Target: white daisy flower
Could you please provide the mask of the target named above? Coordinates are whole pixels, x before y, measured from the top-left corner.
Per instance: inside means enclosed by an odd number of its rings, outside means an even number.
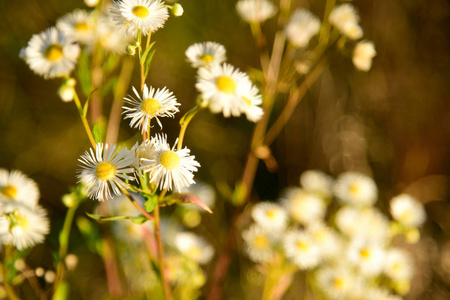
[[[111,14],[118,25],[125,25],[129,34],[136,36],[139,28],[141,33],[148,36],[149,31],[154,32],[163,26],[169,15],[168,10],[162,1],[158,0],[117,0],[113,2],[113,8],[109,9]]]
[[[370,178],[362,174],[353,172],[347,172],[342,174],[338,177],[334,186],[334,192],[337,198],[343,203],[348,203],[354,205],[360,205],[367,206],[372,205],[376,202],[377,198],[377,187],[374,181]]]
[[[51,78],[67,76],[70,74],[75,67],[80,51],[80,47],[73,42],[72,38],[68,37],[61,31],[53,27],[52,27],[41,33],[33,35],[27,46],[22,53],[25,60],[33,71],[47,79]]]
[[[363,41],[358,43],[357,44],[353,52],[353,56],[352,59],[353,63],[358,70],[363,71],[369,71],[372,65],[372,60],[376,55],[376,51],[373,42]]]
[[[12,245],[21,250],[43,242],[45,238],[45,235],[49,233],[49,222],[46,211],[42,208],[38,206],[32,208],[23,203],[17,202],[9,202],[2,207],[3,214],[0,218],[0,244]]]
[[[127,184],[123,180],[134,180],[134,177],[126,174],[134,172],[134,169],[129,166],[133,163],[133,159],[129,155],[128,150],[124,149],[116,149],[116,145],[111,145],[98,143],[94,151],[91,147],[90,152],[87,151],[80,157],[79,162],[81,162],[78,178],[86,187],[88,197],[92,199],[96,199],[100,201],[110,200],[113,196],[111,192],[116,195],[121,195],[123,190],[127,188]]]
[[[276,239],[274,235],[270,234],[270,231],[263,228],[257,224],[252,224],[247,230],[243,231],[242,236],[245,242],[245,251],[251,260],[257,263],[266,263],[271,261],[275,254],[275,250],[274,246]]]
[[[289,258],[296,265],[301,269],[309,269],[313,268],[319,264],[321,260],[321,256],[320,249],[314,241],[312,237],[306,232],[300,231],[293,231],[286,234],[283,241],[283,247],[287,258]]]
[[[94,35],[95,24],[94,24],[89,12],[85,10],[77,9],[72,12],[65,15],[56,21],[56,27],[66,34],[66,36],[71,36],[74,40],[84,44],[91,44],[95,36]]]
[[[195,160],[195,156],[190,155],[190,150],[186,147],[180,150],[174,150],[177,143],[172,147],[172,150],[167,142],[167,137],[164,135],[158,135],[153,139],[154,149],[149,159],[143,158],[141,160],[143,164],[140,169],[150,173],[150,181],[155,183],[161,189],[173,190],[176,192],[180,192],[185,188],[195,183],[193,173],[201,165]]]
[[[298,9],[293,12],[286,26],[285,30],[287,38],[293,46],[302,48],[308,46],[310,40],[314,36],[319,32],[321,24],[320,20],[309,11],[304,9]]]
[[[350,294],[351,294],[358,284],[358,280],[355,276],[345,264],[341,266],[327,266],[318,270],[316,276],[318,288],[319,287],[323,293],[324,292],[328,299],[341,300],[348,299]]]
[[[266,229],[280,232],[286,228],[288,220],[288,216],[286,212],[283,207],[275,203],[271,203],[266,201],[267,202],[260,202],[254,206],[251,213],[253,218],[257,224]]]
[[[185,54],[191,64],[193,68],[203,67],[215,64],[219,65],[226,61],[226,50],[224,46],[218,43],[209,41],[208,42],[198,43],[192,45],[186,50]]]
[[[423,205],[419,202],[413,197],[409,195],[405,194],[400,195],[395,197],[390,201],[390,208],[391,214],[395,220],[396,220],[406,227],[417,227],[421,226],[424,222],[426,218],[426,214]]]
[[[336,224],[339,230],[350,238],[360,238],[371,241],[382,243],[386,242],[387,238],[389,238],[389,222],[385,216],[378,210],[370,207],[361,209],[356,207],[344,206],[336,213],[335,220]]]
[[[212,258],[214,254],[214,248],[207,242],[202,238],[190,232],[181,232],[176,235],[175,240],[175,245],[178,250],[187,257],[192,260],[200,264],[205,264],[209,262]]]
[[[208,68],[200,67],[198,73],[198,80],[196,87],[202,95],[202,97],[207,103],[212,113],[218,113],[222,112],[225,117],[229,117],[232,115],[236,117],[240,116],[243,111],[248,107],[248,101],[243,100],[243,96],[248,94],[252,87],[252,83],[246,74],[228,64],[221,65],[212,65]]]
[[[335,257],[340,254],[343,246],[343,243],[338,234],[335,230],[321,222],[317,222],[312,224],[307,227],[307,232],[312,238],[314,242],[319,248],[320,253],[322,258],[331,258]]]
[[[359,16],[355,8],[350,4],[346,3],[335,7],[329,15],[329,19],[330,23],[334,25],[340,32],[352,40],[356,40],[362,37],[363,33],[362,29],[359,25]]]
[[[148,88],[145,83],[142,95],[142,98],[135,88],[132,88],[137,98],[136,99],[129,95],[123,99],[131,107],[123,106],[125,115],[125,119],[130,118],[130,128],[140,128],[142,133],[148,132],[152,118],[155,118],[160,127],[163,127],[158,117],[174,117],[174,114],[180,110],[176,107],[180,105],[172,92],[165,88],[156,90],[152,87]]]
[[[347,252],[348,260],[354,264],[360,272],[362,274],[366,276],[374,276],[378,275],[382,272],[383,268],[383,264],[385,260],[385,252],[382,246],[377,243],[364,241],[363,239],[354,239],[349,245]]]
[[[33,207],[37,205],[40,194],[39,189],[36,183],[31,179],[18,170],[12,170],[9,172],[8,170],[0,168],[0,204],[8,202],[13,201],[21,202],[31,207]]]
[[[300,183],[307,192],[315,194],[328,198],[332,196],[332,189],[333,179],[329,176],[322,172],[317,170],[309,170],[302,173],[300,177]]]
[[[413,262],[410,256],[406,251],[397,248],[393,248],[388,250],[384,266],[384,271],[391,279],[396,280],[409,280],[412,278],[414,270]]]
[[[236,3],[236,9],[239,15],[245,22],[250,23],[261,23],[274,16],[277,11],[277,7],[269,0],[241,0]]]
[[[291,216],[293,220],[302,224],[310,224],[315,222],[320,221],[324,218],[326,211],[326,205],[324,200],[312,194],[310,194],[299,188],[288,188],[284,194],[281,200],[283,205]]]

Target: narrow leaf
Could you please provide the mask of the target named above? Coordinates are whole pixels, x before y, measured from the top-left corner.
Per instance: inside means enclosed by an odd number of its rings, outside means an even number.
[[[211,209],[207,206],[205,202],[198,197],[192,194],[180,193],[176,193],[165,197],[163,201],[169,203],[167,204],[178,203],[182,204],[185,203],[191,203],[196,205],[206,211],[210,213],[213,213]]]
[[[94,89],[94,90],[90,92],[84,105],[83,110],[83,116],[87,116],[88,106],[89,108],[89,103],[93,93],[98,90],[96,89]]]
[[[139,225],[144,223],[148,220],[145,216],[139,215],[141,216],[133,217],[129,217],[129,220],[136,224],[140,224]]]
[[[102,143],[102,137],[101,132],[99,127],[99,123],[96,123],[93,128],[93,133],[94,139],[96,143]]]
[[[91,218],[98,221],[112,221],[128,219],[131,217],[125,216],[112,216],[114,217],[108,216],[103,216],[92,214],[86,212],[87,215]]]
[[[156,42],[152,42],[142,55],[141,58],[141,63],[145,62],[148,54],[151,49],[155,43]]]
[[[153,50],[147,58],[146,62],[145,63],[145,77],[147,77],[149,70],[150,64],[153,58],[154,54],[156,50]]]

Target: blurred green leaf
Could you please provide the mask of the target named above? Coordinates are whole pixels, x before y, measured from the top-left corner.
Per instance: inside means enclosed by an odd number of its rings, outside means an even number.
[[[86,52],[87,51],[82,51],[79,57],[78,62],[78,68],[77,66],[78,74],[79,82],[80,82],[83,93],[87,97],[91,91],[91,66],[89,56]]]
[[[52,300],[65,300],[68,298],[69,290],[69,285],[67,281],[62,281],[57,287],[55,292],[52,298]]]
[[[150,44],[148,48],[147,46],[147,48],[141,57],[140,61],[141,63],[145,62],[149,53],[149,52],[155,43],[156,42],[154,42]]]
[[[145,63],[145,77],[147,77],[151,61],[152,61],[154,54],[156,50],[153,50],[147,58],[146,62]]]
[[[158,195],[146,195],[147,200],[144,205],[147,212],[149,212],[149,213],[153,211],[158,203]]]

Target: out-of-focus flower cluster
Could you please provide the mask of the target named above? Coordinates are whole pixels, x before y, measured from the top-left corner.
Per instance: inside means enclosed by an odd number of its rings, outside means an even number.
[[[45,235],[49,233],[49,222],[46,211],[38,205],[40,194],[37,184],[31,179],[18,170],[9,171],[4,169],[0,169],[0,245],[11,245],[20,250],[26,249],[44,241]]]
[[[408,243],[416,243],[420,237],[418,229],[426,219],[424,208],[414,197],[404,194],[398,195],[390,200],[390,209],[391,219],[374,206],[378,198],[376,184],[371,178],[359,173],[349,172],[341,174],[336,180],[318,171],[306,171],[300,178],[301,187],[289,187],[277,202],[261,202],[253,206],[251,210],[252,224],[242,232],[245,251],[251,260],[266,267],[265,271],[277,268],[292,274],[298,270],[311,274],[313,289],[318,289],[326,299],[398,299],[409,291],[412,277],[414,273],[414,263],[409,253],[394,245],[394,239],[402,234]]]

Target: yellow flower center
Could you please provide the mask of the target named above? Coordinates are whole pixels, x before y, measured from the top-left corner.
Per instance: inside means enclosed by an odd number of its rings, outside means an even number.
[[[181,160],[179,156],[175,151],[170,150],[165,152],[160,156],[160,162],[163,167],[169,170],[173,170],[178,168],[180,166]]]
[[[5,197],[13,199],[16,195],[17,193],[17,189],[14,187],[10,185],[6,185],[8,186],[5,186],[0,189],[0,193],[4,195]]]
[[[236,89],[236,85],[235,81],[231,78],[227,76],[222,76],[218,78],[216,84],[217,84],[217,88],[221,91],[229,94],[234,93]]]
[[[370,256],[370,251],[367,249],[361,249],[360,251],[360,255],[364,258],[369,258]]]
[[[275,218],[276,214],[276,209],[272,208],[274,209],[270,209],[266,211],[266,216],[271,219]]]
[[[309,246],[309,244],[301,241],[300,241],[296,243],[297,248],[300,250],[304,251],[308,250]]]
[[[204,54],[200,56],[199,59],[204,62],[207,63],[209,63],[213,61],[214,57],[212,55],[208,54]]]
[[[136,17],[141,18],[146,18],[149,14],[149,9],[143,6],[136,6],[132,8],[132,12]]]
[[[256,236],[254,240],[254,246],[257,248],[266,248],[268,244],[267,238],[264,236]]]
[[[161,103],[157,100],[153,98],[148,98],[142,101],[141,108],[143,112],[149,115],[153,115],[162,107]]]
[[[103,181],[107,181],[113,179],[116,173],[116,169],[114,165],[112,163],[108,162],[102,162],[100,163],[99,163],[95,170],[95,173],[97,178]]]
[[[87,23],[85,22],[80,22],[81,23],[77,23],[75,26],[75,29],[78,31],[87,31],[89,29]]]
[[[51,61],[55,61],[61,58],[63,54],[63,49],[61,45],[59,44],[50,44],[44,51],[44,55],[46,59]]]
[[[197,258],[201,257],[202,251],[199,247],[192,247],[192,248],[188,250],[186,254],[188,257],[196,259]]]
[[[349,190],[351,194],[356,196],[359,193],[360,189],[359,185],[355,183],[353,184],[351,184],[349,188]]]
[[[340,289],[344,288],[344,285],[345,281],[341,278],[336,278],[333,280],[333,284],[336,288]]]

